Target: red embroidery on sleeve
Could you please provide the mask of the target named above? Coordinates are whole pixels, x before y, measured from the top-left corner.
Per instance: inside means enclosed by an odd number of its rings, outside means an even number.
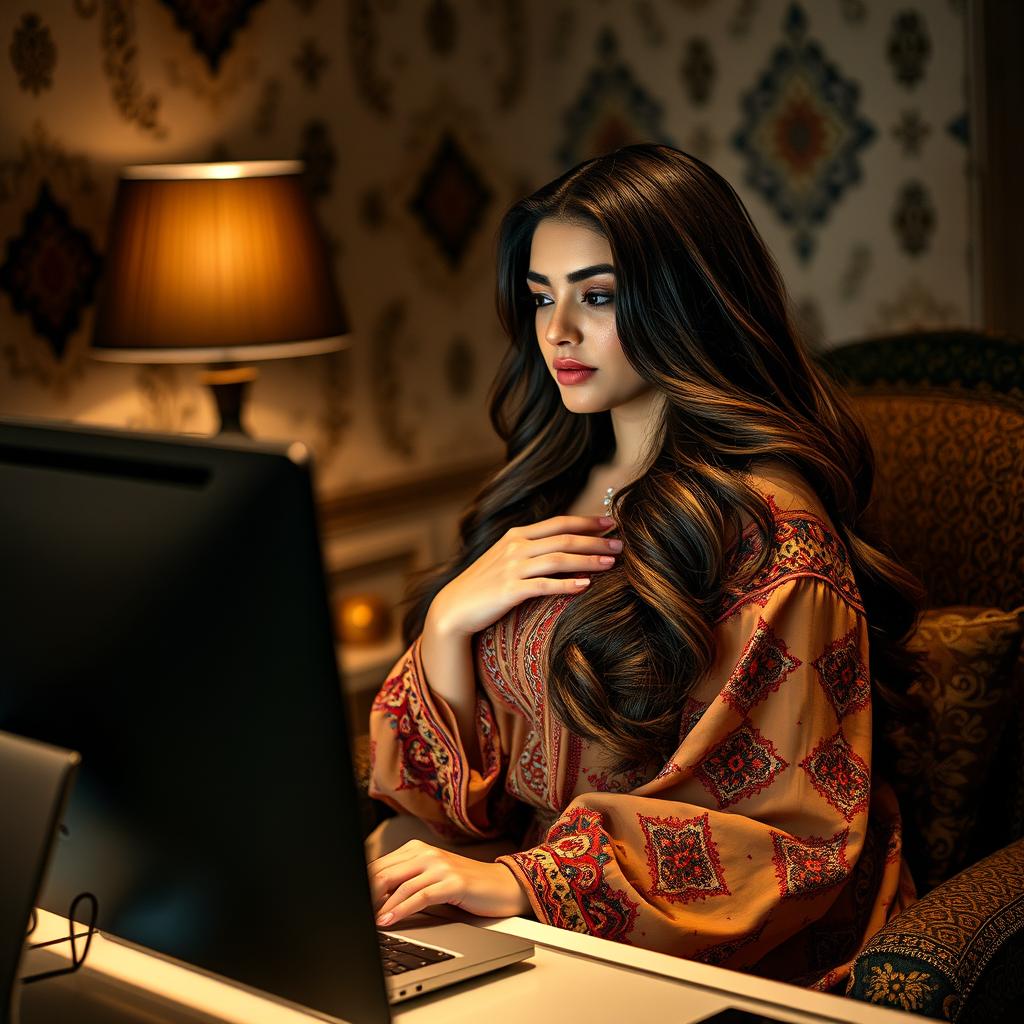
[[[532,850],[511,855],[513,859],[525,874],[552,925],[619,941],[626,940],[634,927],[639,905],[622,891],[612,889],[604,877],[604,867],[613,859],[608,850],[612,841],[603,826],[601,813],[574,807],[561,817],[549,831],[548,841]]]
[[[716,621],[723,621],[753,600],[764,606],[770,592],[791,579],[802,577],[816,578],[829,585],[856,610],[863,611],[863,606],[846,550],[840,539],[821,519],[809,512],[792,510],[784,512],[775,511],[775,530],[771,542],[774,551],[767,565],[740,587],[725,587],[715,614]],[[762,539],[756,527],[749,527],[742,536],[731,558],[732,572],[742,574],[744,567],[751,564],[762,550]]]
[[[843,882],[847,877],[849,866],[845,854],[849,829],[845,829],[828,838],[810,837],[800,839],[777,832],[771,832],[774,849],[773,861],[780,893],[783,897],[802,898],[813,897]]]
[[[818,793],[849,822],[858,812],[867,808],[870,794],[870,774],[867,765],[848,744],[840,731],[822,741],[800,764]]]
[[[709,813],[686,819],[671,817],[647,817],[638,813],[639,822],[644,833],[649,872],[653,883],[650,894],[675,903],[686,903],[711,897],[731,895],[726,882],[717,846],[713,840],[709,823]]]
[[[849,633],[828,645],[823,653],[812,663],[818,674],[820,682],[834,708],[839,721],[870,704],[870,683],[866,667],[861,656],[858,640],[858,629],[856,625]]]
[[[717,801],[720,809],[752,796],[768,787],[789,765],[777,752],[770,740],[766,739],[752,723],[744,722],[708,753],[695,770],[695,776]]]
[[[722,699],[742,716],[746,717],[750,709],[778,689],[785,680],[802,662],[790,654],[783,640],[779,638],[763,618],[759,618],[757,625],[723,690]]]

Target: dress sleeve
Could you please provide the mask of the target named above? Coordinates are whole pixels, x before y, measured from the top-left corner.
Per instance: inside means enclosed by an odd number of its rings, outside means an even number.
[[[678,750],[652,780],[626,793],[588,792],[576,795],[538,846],[500,859],[518,879],[540,921],[677,955],[736,966],[750,965],[828,910],[849,878],[864,845],[870,789],[871,720],[866,627],[862,610],[823,580],[804,575],[739,603],[717,624],[715,663],[683,708]]]
[[[479,744],[481,770],[470,767],[453,711],[445,701],[428,688],[420,656],[420,638],[416,639],[395,665],[373,703],[370,718],[370,752],[371,758],[370,795],[422,820],[444,839],[469,841],[494,838],[503,833],[499,823],[508,822],[511,799],[503,792],[507,758],[502,748],[501,717],[477,685],[476,734],[470,741]]]

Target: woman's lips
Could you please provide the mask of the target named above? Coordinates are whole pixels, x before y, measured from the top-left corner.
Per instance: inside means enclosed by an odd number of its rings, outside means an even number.
[[[569,385],[579,384],[588,379],[592,374],[596,372],[596,368],[590,367],[574,359],[560,358],[554,360],[553,367],[556,373],[556,378],[560,384]]]
[[[596,371],[596,369],[590,368],[565,368],[563,369],[556,369],[556,378],[559,384],[568,385],[572,385],[579,384],[589,379]]]

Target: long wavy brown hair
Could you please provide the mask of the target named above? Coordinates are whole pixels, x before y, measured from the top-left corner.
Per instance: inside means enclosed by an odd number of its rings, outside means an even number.
[[[619,770],[670,756],[677,744],[681,708],[692,686],[710,667],[714,654],[714,613],[723,593],[766,566],[773,554],[773,520],[767,501],[743,477],[755,461],[769,458],[790,465],[817,493],[848,553],[869,622],[871,671],[876,694],[886,708],[902,709],[915,666],[903,643],[914,622],[916,589],[914,578],[866,538],[862,520],[872,487],[873,465],[869,442],[840,391],[812,361],[797,337],[778,269],[732,186],[702,161],[667,146],[643,144],[586,161],[514,205],[503,219],[498,238],[497,310],[511,343],[492,387],[490,419],[506,446],[507,463],[486,482],[461,520],[458,553],[413,588],[403,627],[408,641],[419,632],[435,595],[511,528],[566,511],[584,486],[593,467],[610,459],[616,447],[610,413],[577,414],[567,411],[537,345],[534,302],[525,283],[534,228],[546,217],[587,225],[607,238],[616,270],[615,323],[623,351],[635,370],[666,398],[661,444],[645,474],[615,495],[615,514],[624,544],[617,563],[570,602],[553,629],[546,672],[551,708],[571,730],[603,746]],[[729,548],[747,521],[761,534],[760,555],[738,574]]]

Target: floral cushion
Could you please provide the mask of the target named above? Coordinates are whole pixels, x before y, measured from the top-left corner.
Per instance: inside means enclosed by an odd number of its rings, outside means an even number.
[[[896,763],[893,783],[898,792],[905,821],[905,848],[915,882],[922,893],[937,885],[967,863],[976,846],[971,841],[977,814],[991,782],[990,772],[1014,698],[1014,668],[1024,628],[1024,607],[1010,613],[992,609],[956,607],[924,611],[909,645],[923,654],[923,677],[918,689],[927,709],[923,722],[891,727],[885,738],[888,756]]]
[[[893,919],[872,938],[855,960],[846,994],[865,1001],[960,1023],[1019,1019],[1019,1005],[1014,1002],[1021,993],[1024,974],[1024,840],[1019,840],[956,875]]]

